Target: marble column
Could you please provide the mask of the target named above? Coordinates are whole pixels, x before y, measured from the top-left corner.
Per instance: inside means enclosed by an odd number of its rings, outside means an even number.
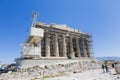
[[[45,51],[46,57],[50,57],[50,44],[49,33],[46,33],[45,36]]]
[[[66,39],[64,34],[63,37],[63,56],[66,57],[67,57],[66,50]]]
[[[70,58],[75,58],[75,54],[73,50],[73,45],[72,36],[70,36]]]
[[[59,35],[55,34],[55,47],[54,45],[55,55],[57,57],[59,57],[59,53],[58,42],[58,36]]]
[[[87,51],[88,57],[91,57],[90,46],[90,44],[88,40],[87,41]]]
[[[81,57],[80,50],[79,42],[79,38],[76,38],[76,42],[77,52],[77,56],[80,58]]]
[[[83,53],[84,57],[87,57],[87,53],[85,45],[85,40],[83,38],[82,41]]]

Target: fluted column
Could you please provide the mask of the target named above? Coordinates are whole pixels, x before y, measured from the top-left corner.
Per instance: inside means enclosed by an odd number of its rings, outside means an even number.
[[[58,36],[59,35],[55,34],[55,47],[54,45],[55,55],[57,57],[59,57],[59,53],[58,42]]]
[[[84,57],[87,57],[87,52],[86,51],[84,39],[82,39],[82,41],[83,53]]]
[[[66,42],[65,35],[63,35],[63,56],[66,57],[67,57],[66,50]]]
[[[81,57],[80,51],[79,40],[80,39],[76,38],[76,42],[77,52],[77,56],[80,57]]]
[[[73,43],[71,35],[70,37],[70,56],[71,58],[75,58],[75,55],[73,49]]]
[[[50,44],[49,33],[46,33],[45,36],[45,51],[46,57],[50,57]]]
[[[90,47],[89,43],[90,44],[88,40],[87,41],[87,51],[88,57],[91,57]]]

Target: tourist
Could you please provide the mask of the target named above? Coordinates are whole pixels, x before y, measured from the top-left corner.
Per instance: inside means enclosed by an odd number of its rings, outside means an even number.
[[[109,71],[108,72],[108,67],[106,63],[104,67],[105,67],[105,72],[108,73]]]
[[[114,68],[114,64],[112,64],[112,68]]]
[[[105,66],[106,65],[102,64],[103,73],[105,73]]]

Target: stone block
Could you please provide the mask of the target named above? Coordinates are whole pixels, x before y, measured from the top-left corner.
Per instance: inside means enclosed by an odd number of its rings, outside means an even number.
[[[115,70],[117,74],[120,74],[120,64],[116,64],[118,65],[115,65]]]
[[[44,35],[44,30],[41,28],[39,28],[31,27],[30,36],[34,36],[43,37]]]

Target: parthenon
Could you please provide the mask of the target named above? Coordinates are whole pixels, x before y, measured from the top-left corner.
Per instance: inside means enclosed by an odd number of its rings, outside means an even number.
[[[22,51],[22,58],[26,58],[43,59],[78,59],[82,57],[91,57],[90,46],[90,42],[91,42],[90,40],[91,36],[87,33],[82,32],[79,30],[71,28],[66,25],[60,25],[54,24],[48,25],[44,23],[40,22],[38,22],[32,27],[31,28],[31,29],[29,37],[28,37],[26,42],[25,43],[24,47]]]

